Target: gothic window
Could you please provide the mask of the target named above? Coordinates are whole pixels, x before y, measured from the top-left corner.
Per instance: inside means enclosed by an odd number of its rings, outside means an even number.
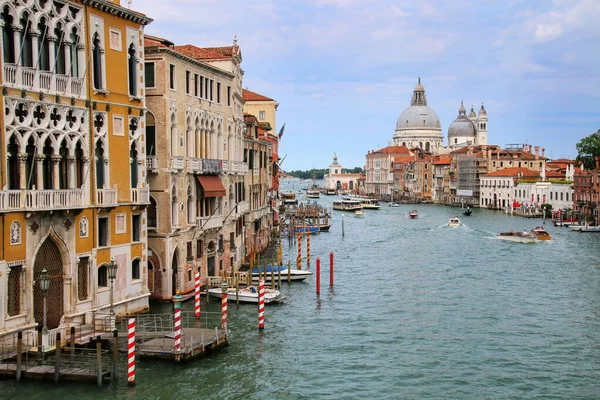
[[[139,242],[141,239],[141,215],[139,214],[136,214],[132,215],[132,224],[131,222],[132,229],[131,227],[132,233],[132,242]]]
[[[176,191],[176,187],[172,187],[171,210],[171,214],[172,226],[177,226],[179,225],[178,218],[178,200]]]
[[[98,268],[97,272],[97,276],[98,280],[97,281],[98,287],[108,287],[108,281],[107,266],[103,265]]]
[[[176,156],[177,154],[177,140],[178,142],[177,135],[177,128],[175,115],[173,112],[171,115],[171,138],[170,136],[171,142],[171,156]]]
[[[136,50],[135,45],[131,44],[128,50],[128,69],[129,91],[130,96],[137,96],[137,65]]]
[[[146,115],[146,151],[148,156],[156,156],[156,150],[155,139],[156,141],[155,118],[149,111]]]
[[[52,155],[53,151],[52,144],[50,138],[48,138],[45,143],[43,149],[43,155],[44,155],[42,163],[43,167],[42,172],[43,170],[43,187],[39,187],[38,189],[44,189],[49,190],[53,189],[53,174]]]
[[[190,185],[190,187],[188,187],[187,198],[187,210],[188,224],[194,224],[195,214],[195,200],[192,194],[192,190]]]
[[[50,71],[50,60],[49,39],[48,37],[50,34],[46,19],[45,18],[41,18],[38,24],[39,37],[38,42],[39,49],[38,50],[39,57],[38,60],[38,69],[44,71]]]
[[[201,123],[199,118],[196,118],[195,127],[196,127],[195,134],[196,135],[195,140],[195,148],[196,146],[195,153],[195,157],[200,158],[202,157],[202,147],[203,149],[202,136]]]
[[[75,161],[76,183],[76,188],[82,188],[84,181],[84,155],[82,147],[81,142],[78,142],[75,148]]]
[[[79,259],[77,267],[77,282],[78,298],[80,301],[87,300],[88,296],[88,285],[89,279],[88,275],[89,265],[89,257],[83,257]]]
[[[26,162],[25,166],[26,172],[26,189],[32,189],[35,184],[36,186],[36,182],[37,176],[35,162],[35,154],[36,148],[34,140],[31,136],[26,147]]]
[[[140,260],[138,259],[136,259],[132,261],[132,270],[131,268],[132,276],[132,280],[137,280],[141,278],[140,269]]]
[[[99,189],[104,189],[105,183],[105,150],[101,141],[98,139],[96,146],[95,152],[96,164],[96,187]]]
[[[63,75],[66,73],[65,47],[65,35],[61,24],[59,23],[54,30],[54,34],[56,38],[55,46],[55,63],[54,67],[55,73]]]
[[[138,153],[136,149],[136,142],[132,142],[130,149],[130,170],[131,188],[137,188],[138,184]]]
[[[430,150],[430,144],[431,143],[427,142],[426,141],[425,150],[429,152]]]
[[[13,316],[21,314],[21,300],[22,284],[21,280],[23,267],[19,265],[20,266],[14,266],[10,268],[8,276],[8,281],[7,296],[8,304],[7,311],[9,316]]]
[[[2,31],[3,57],[4,62],[6,63],[15,64],[15,56],[14,52],[15,46],[14,40],[13,17],[10,15],[8,6],[5,6],[1,15],[1,18],[3,22]]]
[[[12,190],[13,189],[20,189],[20,171],[19,148],[15,136],[11,136],[7,147],[8,159],[8,188]]]
[[[147,213],[148,228],[157,228],[157,205],[155,199],[152,197],[150,197],[150,205],[148,206]]]
[[[191,125],[191,120],[189,117],[186,121],[186,153],[188,157],[194,157],[195,153],[195,149],[194,136],[193,128]]]
[[[32,48],[31,21],[27,13],[24,13],[21,19],[21,26],[23,30],[21,32],[21,41],[22,39],[21,47],[20,64],[26,67],[33,67]]]
[[[79,38],[76,28],[73,28],[70,34],[70,49],[69,47],[71,61],[70,68],[70,75],[73,77],[78,78],[79,76],[78,49],[77,48],[79,44]]]
[[[94,88],[98,90],[103,89],[102,70],[102,58],[101,43],[100,36],[96,32],[92,39],[92,56],[93,78]]]

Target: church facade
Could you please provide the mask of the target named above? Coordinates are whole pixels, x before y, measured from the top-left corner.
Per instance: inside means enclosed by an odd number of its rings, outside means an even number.
[[[324,176],[324,185],[325,189],[333,189],[337,191],[348,191],[353,193],[358,191],[359,184],[362,174],[342,173],[342,165],[338,161],[337,157],[334,153],[333,161],[329,168],[329,173]]]

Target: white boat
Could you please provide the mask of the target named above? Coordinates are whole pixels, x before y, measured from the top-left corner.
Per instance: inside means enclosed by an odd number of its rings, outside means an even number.
[[[360,201],[352,199],[346,198],[341,199],[343,200],[337,200],[333,202],[333,210],[348,211],[354,211],[362,209],[362,206]]]
[[[258,292],[258,287],[254,286],[251,286],[239,289],[237,298],[239,299],[239,302],[258,304],[259,293]],[[265,304],[282,302],[285,299],[278,290],[265,288],[265,298],[264,300]],[[222,288],[212,288],[208,289],[208,293],[211,297],[222,298]],[[228,301],[236,301],[236,288],[228,287],[227,297]]]
[[[312,271],[294,269],[290,268],[289,275],[290,273],[290,281],[302,281],[313,275]],[[284,266],[277,267],[276,266],[273,271],[273,275],[276,280],[278,279],[278,274],[279,268],[281,271],[281,281],[287,281],[288,269]],[[270,265],[266,267],[266,275],[263,269],[263,274],[265,281],[270,282],[271,278],[271,271],[272,267]],[[258,282],[259,278],[259,271],[256,267],[252,269],[252,280]]]
[[[390,204],[389,202],[389,207],[399,207],[400,205],[400,204],[395,202],[391,202]]]
[[[572,224],[568,225],[569,229],[573,231],[581,231],[581,230],[586,228],[586,226],[584,225],[575,224]]]
[[[355,216],[358,217],[364,217],[364,211],[361,209],[355,211]]]
[[[448,226],[453,227],[459,227],[461,226],[461,222],[459,218],[457,217],[453,217],[455,218],[451,218],[448,223]]]
[[[377,199],[367,198],[357,198],[361,203],[363,209],[380,209],[380,204],[378,200]]]
[[[337,193],[336,189],[332,188],[327,188],[325,194],[328,195],[336,195]]]
[[[600,233],[600,226],[592,227],[594,226],[590,226],[582,229],[578,231],[581,232],[596,233]]]
[[[296,199],[296,195],[293,193],[283,193],[282,196],[283,204],[287,206],[293,206],[298,204],[298,200]]]
[[[320,192],[317,190],[307,190],[306,195],[307,198],[320,198]]]
[[[512,232],[503,232],[499,234],[496,238],[502,240],[523,243],[534,243],[538,241],[537,236],[528,231],[518,232],[510,231]]]

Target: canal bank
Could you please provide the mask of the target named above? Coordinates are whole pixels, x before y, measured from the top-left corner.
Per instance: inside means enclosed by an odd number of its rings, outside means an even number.
[[[69,385],[31,382],[21,386],[11,381],[0,382],[1,398],[104,398],[109,395],[119,398],[157,399],[178,397],[227,398],[429,398],[433,399],[496,398],[595,398],[599,390],[600,297],[599,238],[545,224],[553,239],[550,243],[522,244],[497,241],[494,237],[501,231],[526,228],[542,222],[476,209],[471,217],[462,217],[456,208],[431,205],[388,207],[384,204],[380,210],[367,212],[363,219],[344,213],[345,237],[341,237],[341,213],[334,211],[332,231],[311,236],[311,258],[321,257],[323,274],[327,274],[327,256],[331,250],[336,254],[336,285],[332,291],[323,279],[320,299],[315,294],[315,279],[282,287],[287,303],[265,309],[265,331],[257,332],[257,308],[251,305],[229,306],[230,347],[192,363],[179,366],[152,361],[137,363],[137,386],[129,390],[124,379],[115,387],[96,388],[92,385]],[[284,260],[295,261],[296,249],[284,242]],[[465,224],[459,228],[448,228],[447,221],[457,214]],[[203,310],[219,312],[220,304],[202,302]],[[155,314],[170,309],[168,304],[152,305]],[[418,207],[419,218],[411,221],[406,213]],[[336,196],[318,199],[326,207]],[[193,311],[193,302],[185,302],[183,311]]]

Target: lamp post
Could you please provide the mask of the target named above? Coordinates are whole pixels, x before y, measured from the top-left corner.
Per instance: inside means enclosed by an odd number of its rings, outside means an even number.
[[[40,276],[38,278],[39,282],[40,290],[43,296],[43,325],[42,332],[45,336],[48,334],[47,323],[47,315],[46,296],[50,286],[50,276],[45,268],[41,272]]]
[[[115,319],[113,295],[113,283],[116,276],[118,266],[115,262],[113,257],[107,267],[108,277],[110,281],[110,318],[111,330],[114,330],[115,326]]]

